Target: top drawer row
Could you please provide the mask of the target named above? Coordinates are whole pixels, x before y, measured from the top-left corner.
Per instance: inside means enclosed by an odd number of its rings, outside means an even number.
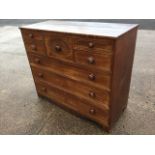
[[[54,44],[56,46],[53,48],[57,48],[57,50],[61,50],[59,44],[68,50],[67,48],[70,48],[74,50],[80,50],[98,52],[112,52],[113,48],[113,42],[115,42],[111,39],[98,37],[88,36],[74,35],[62,33],[51,32],[35,30],[22,29],[23,38],[26,44],[27,43],[31,43],[34,41],[45,41],[49,44],[50,42]],[[53,43],[54,42],[56,43]],[[59,45],[56,45],[57,44]]]

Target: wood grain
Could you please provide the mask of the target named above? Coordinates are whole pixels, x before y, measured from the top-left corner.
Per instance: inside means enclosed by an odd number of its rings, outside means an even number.
[[[90,119],[103,126],[104,129],[109,131],[117,120],[127,105],[130,85],[133,61],[136,41],[137,25],[123,24],[91,23],[50,21],[49,21],[47,22],[21,27],[22,36],[36,87],[38,95],[49,99],[56,102],[59,105],[75,113]]]
[[[110,91],[110,75],[100,71],[101,70],[96,70],[92,68],[86,69],[80,67],[76,67],[65,62],[51,58],[45,57],[41,57],[33,55],[29,56],[29,57],[31,65],[35,65],[36,64],[35,60],[36,58],[40,59],[40,64],[39,62],[40,67],[45,67],[49,70],[56,73],[60,74],[64,76],[75,80],[81,82],[86,83],[92,86],[93,86]],[[90,80],[88,76],[91,74],[93,74],[95,75],[95,79],[94,80]]]
[[[94,105],[98,105],[102,108],[107,107],[105,108],[109,109],[109,93],[101,89],[92,87],[86,84],[81,83],[76,81],[69,78],[64,77],[53,72],[51,72],[45,69],[43,69],[37,66],[37,67],[32,66],[32,72],[35,78],[43,81],[47,81],[49,84],[54,85],[56,86],[54,87],[59,87],[66,90],[71,92],[71,94],[82,97],[91,102],[94,102]],[[90,94],[88,94],[92,92],[95,93],[95,96],[90,96]],[[41,74],[43,76],[38,76]]]
[[[80,63],[84,65],[91,66],[93,68],[94,66],[97,70],[98,68],[111,72],[112,62],[112,56],[113,56],[110,52],[109,54],[105,53],[96,53],[92,52],[80,51],[75,51],[75,62]],[[92,59],[92,63],[91,61]]]
[[[111,115],[110,120],[110,124],[111,126],[115,123],[126,107],[127,105],[131,78],[132,68],[134,57],[135,47],[137,31],[137,28],[134,29],[128,32],[123,36],[116,41],[115,50],[115,54],[113,64],[112,86],[111,90],[112,90],[111,94],[110,111]]]
[[[50,57],[54,57],[58,59],[66,59],[72,61],[73,61],[72,43],[72,39],[71,37],[66,35],[64,36],[63,34],[59,33],[54,33],[50,32],[52,33],[45,33],[45,43],[47,51],[47,55]]]
[[[80,113],[80,114],[89,118],[99,123],[103,126],[108,127],[108,111],[104,111],[99,108],[98,108],[94,105],[89,105],[91,104],[75,96],[71,95],[66,92],[51,86],[45,84],[45,83],[38,81],[36,81],[36,86],[38,93],[51,99],[54,101],[58,102],[63,105],[70,109],[74,110],[76,112]],[[92,108],[94,111],[94,113],[91,112]]]
[[[74,36],[73,39],[74,39],[73,42],[73,49],[78,50],[82,50],[94,52],[112,52],[113,50],[114,40],[112,39],[107,39],[103,37],[104,38],[97,38],[97,39],[93,37],[87,37],[89,36],[82,37],[78,36]],[[89,45],[92,44],[92,46]]]

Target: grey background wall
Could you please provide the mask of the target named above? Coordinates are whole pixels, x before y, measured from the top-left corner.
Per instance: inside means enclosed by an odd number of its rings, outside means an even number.
[[[108,22],[123,23],[133,23],[138,24],[140,25],[140,29],[147,29],[154,30],[155,28],[155,19],[89,19],[85,20],[77,19],[79,20],[72,19],[72,21],[86,21],[101,22]],[[11,25],[15,26],[18,26],[24,24],[29,24],[39,22],[45,21],[45,19],[0,19],[0,26],[4,26],[8,25],[13,26]],[[66,20],[68,20],[67,18]]]

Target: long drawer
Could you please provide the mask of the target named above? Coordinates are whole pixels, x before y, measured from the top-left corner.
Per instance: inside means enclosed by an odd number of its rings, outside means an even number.
[[[82,100],[79,98],[59,89],[52,86],[50,86],[42,82],[35,80],[36,86],[38,93],[39,94],[45,96],[50,99],[57,102],[61,105],[74,111],[75,112],[79,113],[84,116],[86,116],[91,119],[94,120],[99,123],[106,127],[108,127],[109,110],[102,110],[94,105],[90,105],[92,104],[85,102],[87,101]]]
[[[87,69],[82,68],[73,64],[65,63],[65,62],[50,58],[41,56],[34,55],[31,54],[30,56],[29,54],[29,58],[31,65],[37,65],[48,68],[50,70],[54,72],[58,73],[75,80],[81,82],[86,83],[92,86],[94,86],[105,89],[105,90],[110,91],[110,84],[111,76],[107,73],[102,72],[99,70],[95,70],[91,68]]]
[[[89,101],[94,102],[94,104],[100,105],[109,108],[109,93],[101,89],[89,86],[89,85],[81,83],[63,76],[47,70],[47,69],[41,67],[35,66],[31,66],[33,74],[35,79],[38,79],[46,81],[52,85],[54,85],[58,87],[60,87],[66,90],[66,91],[70,91],[73,94],[77,96],[80,96],[87,99]]]

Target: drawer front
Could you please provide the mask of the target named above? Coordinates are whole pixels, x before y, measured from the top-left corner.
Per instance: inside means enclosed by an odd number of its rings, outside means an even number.
[[[85,64],[83,65],[88,65],[94,67],[103,69],[107,71],[111,71],[112,59],[112,54],[104,54],[106,53],[101,54],[85,51],[75,51],[75,61],[78,63]]]
[[[26,29],[21,29],[22,34],[23,38],[24,39],[26,43],[30,43],[34,41],[35,40],[39,40],[43,41],[44,40],[43,31],[36,30]]]
[[[23,39],[25,44],[26,51],[32,53],[34,53],[42,55],[46,55],[46,50],[44,42],[44,38],[42,32],[40,31],[26,30],[22,30]]]
[[[48,85],[44,83],[39,81],[35,81],[36,83],[36,87],[39,94],[43,96],[47,97],[52,100],[55,101],[61,105],[70,109],[76,112],[93,120],[96,121],[101,124],[105,126],[108,126],[108,116],[109,114],[107,110],[100,110],[102,109],[95,107],[97,106],[92,105],[81,99],[73,95],[66,93],[66,92],[56,88]]]
[[[56,73],[61,74],[74,80],[81,82],[86,83],[94,87],[97,86],[95,87],[103,88],[109,91],[110,87],[110,75],[106,73],[101,72],[101,71],[90,69],[84,69],[76,66],[76,67],[70,64],[60,61],[54,59],[50,59],[46,57],[41,57],[34,55],[29,55],[29,58],[31,65],[37,65],[48,68],[48,70],[52,71]]]
[[[68,91],[77,96],[80,96],[87,99],[96,104],[98,104],[102,106],[105,105],[108,109],[109,105],[109,94],[101,89],[97,88],[94,88],[71,79],[64,77],[53,72],[49,72],[48,70],[37,67],[31,67],[32,69],[33,74],[36,79],[43,80],[51,84],[64,89],[67,91]]]
[[[114,41],[112,39],[100,38],[89,37],[83,36],[78,36],[80,37],[76,37],[74,38],[73,49],[78,50],[92,51],[97,52],[111,52],[113,51],[113,47]]]
[[[54,57],[60,59],[64,59],[73,61],[73,56],[72,49],[71,45],[72,45],[70,36],[61,34],[62,33],[53,33],[49,32],[51,33],[45,33],[45,43],[47,51],[47,55],[50,57]]]
[[[27,51],[27,52],[32,53],[33,53],[36,54],[34,53],[41,55],[46,55],[46,50],[44,44],[44,42],[40,41],[34,41],[36,42],[29,43],[25,43],[25,47]]]

